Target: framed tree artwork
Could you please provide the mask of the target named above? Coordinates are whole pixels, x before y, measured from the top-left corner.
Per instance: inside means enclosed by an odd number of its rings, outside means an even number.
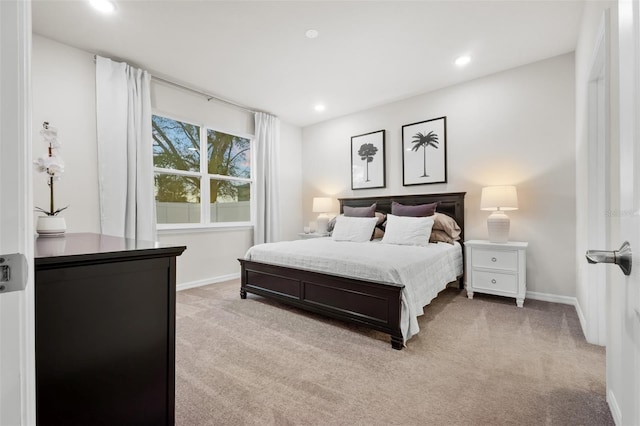
[[[402,149],[403,171],[403,186],[440,183],[447,183],[447,154],[446,131],[446,117],[432,119],[402,126]]]
[[[361,189],[384,188],[386,184],[385,179],[385,130],[381,130],[361,135],[351,137],[351,164],[352,190]]]

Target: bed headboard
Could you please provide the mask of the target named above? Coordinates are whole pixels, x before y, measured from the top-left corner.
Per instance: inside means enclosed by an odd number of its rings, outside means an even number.
[[[376,210],[389,214],[391,211],[391,205],[393,201],[407,205],[414,205],[432,203],[438,201],[440,202],[436,210],[437,212],[446,214],[454,218],[462,230],[461,235],[461,241],[464,241],[464,200],[466,192],[458,192],[454,193],[446,193],[424,194],[393,196],[367,197],[357,198],[339,198],[340,206],[340,213],[343,213],[343,206],[358,207],[364,207],[369,206],[375,202],[377,205]]]

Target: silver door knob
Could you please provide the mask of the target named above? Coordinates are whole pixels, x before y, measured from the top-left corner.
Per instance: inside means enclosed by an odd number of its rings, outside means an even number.
[[[622,245],[619,250],[610,251],[594,250],[587,250],[586,255],[587,260],[590,264],[603,263],[611,263],[619,265],[624,274],[628,276],[631,272],[632,262],[632,257],[631,246],[626,240]]]

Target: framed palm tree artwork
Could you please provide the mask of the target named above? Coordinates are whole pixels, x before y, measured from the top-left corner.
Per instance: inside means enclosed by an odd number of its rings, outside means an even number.
[[[361,189],[384,188],[386,184],[385,179],[385,130],[381,130],[361,135],[351,137],[351,164],[352,190]]]
[[[402,148],[403,170],[403,186],[440,183],[447,183],[447,155],[446,132],[446,116],[402,126]]]

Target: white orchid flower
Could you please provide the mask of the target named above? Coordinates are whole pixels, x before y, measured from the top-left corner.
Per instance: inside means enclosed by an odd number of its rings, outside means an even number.
[[[54,177],[59,178],[63,174],[64,170],[64,161],[59,157],[42,157],[35,161],[34,160],[34,165],[39,172],[45,172]]]
[[[47,123],[40,132],[46,143],[52,148],[56,149],[61,146],[57,139],[57,128],[50,126]]]
[[[43,158],[37,158],[39,159],[33,162],[35,167],[37,171],[42,173],[47,171],[47,167]]]
[[[48,157],[48,162],[47,173],[52,176],[58,177],[63,174],[64,170],[64,161],[59,157]]]
[[[48,156],[38,158],[34,163],[35,168],[40,172],[49,174],[48,181],[51,191],[50,206],[49,211],[36,206],[36,211],[43,213],[49,216],[54,216],[67,208],[68,206],[61,208],[55,209],[54,205],[53,192],[54,181],[59,181],[64,171],[64,161],[58,156],[56,150],[61,146],[57,140],[57,128],[50,126],[48,122],[43,122],[43,128],[40,132],[44,140],[49,145]]]
[[[46,140],[55,139],[57,136],[57,128],[50,126],[46,126],[48,127],[43,127],[43,128],[40,132],[40,133],[44,138]]]

